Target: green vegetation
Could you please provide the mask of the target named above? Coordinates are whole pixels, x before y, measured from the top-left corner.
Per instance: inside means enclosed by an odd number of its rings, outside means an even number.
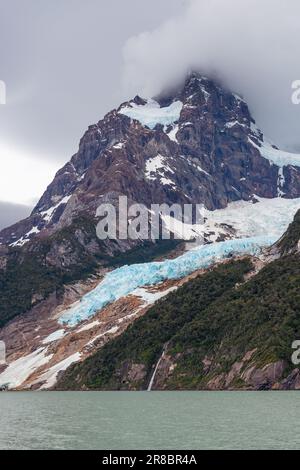
[[[32,305],[32,298],[35,293],[44,298],[52,292],[61,289],[61,275],[57,269],[47,267],[40,263],[37,257],[29,254],[25,254],[22,259],[17,261],[11,255],[6,272],[0,271],[0,327],[16,316],[30,309]],[[16,257],[19,256],[19,253],[15,253]]]
[[[113,267],[117,267],[128,264],[138,264],[152,261],[154,259],[164,255],[177,248],[182,242],[177,240],[162,240],[155,243],[150,242],[146,242],[141,246],[139,246],[130,250],[125,253],[115,256],[111,258],[106,257],[106,266]]]
[[[282,254],[287,254],[296,249],[300,238],[300,209],[295,216],[294,220],[290,225],[287,231],[278,244],[280,250]]]
[[[5,270],[0,270],[0,327],[4,326],[12,318],[27,311],[32,307],[34,296],[44,300],[51,292],[62,293],[64,284],[85,278],[95,270],[101,257],[90,254],[83,246],[93,240],[94,225],[86,218],[78,218],[72,225],[43,240],[34,241],[23,248],[11,248],[8,255],[8,262]],[[64,252],[62,256],[59,249],[64,246]],[[82,238],[80,243],[78,235],[79,230]],[[68,265],[65,260],[69,260]]]
[[[86,279],[89,275],[93,274],[100,264],[107,267],[113,267],[123,264],[149,261],[168,252],[177,247],[178,241],[172,240],[138,247],[119,256],[111,257],[106,254],[103,244],[97,237],[94,219],[83,215],[74,220],[72,224],[66,227],[47,238],[34,240],[23,248],[10,248],[6,270],[0,270],[0,328],[15,317],[27,311],[32,307],[34,298],[39,299],[44,299],[53,292],[59,294],[63,293],[63,286],[74,281]]]
[[[213,375],[228,373],[234,363],[241,361],[247,352],[257,349],[252,359],[257,367],[262,367],[267,364],[283,359],[292,366],[290,360],[292,342],[300,336],[300,257],[288,256],[270,264],[248,282],[227,292],[224,296],[209,306],[173,337],[168,351],[174,355],[180,353],[176,368],[167,387],[171,388],[175,387],[188,388],[194,385],[198,388],[204,388],[211,377],[205,374],[202,361],[206,356],[212,358],[216,364]]]
[[[131,364],[140,364],[144,365],[146,373],[141,381],[135,384],[137,388],[145,388],[149,380],[153,366],[161,355],[164,345],[174,337],[185,325],[191,323],[196,316],[237,284],[243,281],[244,275],[252,269],[250,259],[226,263],[191,281],[159,302],[147,312],[145,316],[139,319],[127,329],[124,334],[108,343],[105,347],[82,363],[76,365],[68,370],[63,379],[59,384],[58,388],[74,389],[85,387],[92,389],[126,389],[129,385],[126,376],[126,371]]]
[[[166,345],[168,355],[176,366],[172,374],[165,378],[164,386],[168,389],[205,389],[210,380],[224,373],[228,373],[234,363],[242,360],[246,353],[256,349],[250,361],[258,368],[281,359],[290,364],[285,371],[286,377],[293,366],[290,362],[292,341],[300,337],[300,257],[290,255],[271,263],[245,283],[242,283],[243,276],[252,268],[249,260],[235,261],[220,266],[209,272],[190,281],[173,294],[160,301],[147,312],[145,316],[138,320],[120,336],[108,343],[100,350],[82,363],[72,366],[64,375],[58,385],[57,389],[146,389],[155,365]],[[139,366],[144,372],[139,380],[131,379],[129,371],[134,364]],[[237,388],[245,388],[246,384],[237,376],[231,384]],[[209,371],[205,369],[205,358],[212,362]]]
[[[137,320],[121,335],[108,343],[101,349],[83,362],[71,366],[60,379],[56,389],[92,389],[112,390],[143,389],[147,387],[155,366],[163,351],[167,351],[168,359],[174,366],[171,373],[164,375],[164,386],[168,389],[205,389],[210,381],[228,374],[234,364],[241,362],[247,352],[254,351],[249,361],[258,369],[283,359],[287,364],[284,374],[285,378],[294,366],[290,362],[292,341],[300,338],[300,256],[296,249],[300,232],[300,211],[277,246],[285,256],[272,262],[245,283],[245,275],[253,269],[250,259],[235,260],[222,264],[192,280],[154,305],[143,317]],[[31,307],[33,293],[46,297],[53,290],[59,292],[63,283],[82,278],[92,272],[99,261],[107,261],[107,257],[101,255],[101,246],[94,256],[86,247],[95,242],[94,227],[87,221],[80,220],[78,224],[65,229],[43,242],[31,245],[31,253],[15,249],[11,251],[6,271],[0,272],[0,325]],[[54,267],[47,262],[47,258],[57,243],[73,255],[68,257],[68,265],[58,264]],[[242,389],[248,386],[241,376],[236,376],[230,385]],[[142,253],[139,248],[127,254],[132,261]],[[144,256],[154,256],[157,251],[147,253],[147,246]],[[125,258],[120,257],[113,262],[124,262]],[[243,363],[239,375],[246,367]]]

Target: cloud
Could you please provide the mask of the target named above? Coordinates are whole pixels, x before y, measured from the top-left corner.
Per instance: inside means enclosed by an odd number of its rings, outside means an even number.
[[[296,106],[291,102],[292,82],[300,78],[299,52],[300,36],[299,20],[300,14],[300,4],[298,0],[219,0],[188,0],[184,13],[166,21],[154,30],[145,32],[129,39],[124,48],[124,86],[130,95],[138,93],[144,96],[153,96],[169,86],[174,85],[182,80],[188,70],[195,69],[209,76],[219,76],[228,87],[244,96],[250,106],[252,112],[258,123],[269,137],[276,143],[290,149],[300,149],[300,135],[299,130],[300,106]]]
[[[20,220],[24,219],[29,216],[32,208],[28,206],[9,203],[1,202],[0,200],[0,230],[4,228],[8,227]]]
[[[48,160],[39,158],[39,155],[34,155],[23,148],[18,148],[1,142],[0,145],[0,201],[31,206],[36,202],[54,177],[56,172],[59,168],[59,164],[54,162],[50,157]]]

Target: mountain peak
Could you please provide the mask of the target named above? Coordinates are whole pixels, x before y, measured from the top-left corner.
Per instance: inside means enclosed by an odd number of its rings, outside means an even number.
[[[103,199],[114,204],[119,195],[127,195],[131,201],[143,203],[148,206],[153,203],[203,204],[210,210],[226,207],[229,202],[241,200],[252,201],[254,196],[269,198],[282,197],[300,197],[300,157],[282,152],[266,142],[261,131],[256,128],[254,120],[245,101],[215,81],[203,76],[198,72],[190,72],[182,85],[154,99],[148,99],[137,96],[109,113],[96,124],[90,126],[80,141],[78,152],[71,159],[56,175],[28,219],[0,232],[0,243],[21,247],[36,238],[49,236],[65,227],[71,226],[74,220],[82,213],[95,223],[96,209]],[[150,163],[161,156],[159,169]]]

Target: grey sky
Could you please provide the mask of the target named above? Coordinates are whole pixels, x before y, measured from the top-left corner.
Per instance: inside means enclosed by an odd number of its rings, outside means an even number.
[[[266,135],[278,145],[292,151],[300,150],[300,106],[295,106],[291,100],[291,83],[300,78],[299,46],[300,42],[300,0],[190,0],[183,14],[168,19],[155,28],[131,38],[125,45],[125,82],[131,91],[138,90],[141,94],[152,95],[184,75],[187,69],[197,69],[207,76],[216,75],[234,91],[243,95],[248,103],[255,118]]]
[[[0,200],[0,230],[13,224],[17,221],[25,218],[29,215],[31,210],[30,207],[24,205],[20,205],[11,203],[1,202]]]
[[[51,181],[56,170],[76,152],[79,140],[88,125],[99,120],[105,113],[136,93],[151,95],[185,74],[188,68],[198,68],[206,74],[217,73],[230,86],[245,96],[258,122],[275,143],[291,149],[300,148],[300,135],[299,130],[300,106],[291,105],[291,82],[300,78],[300,66],[298,48],[300,41],[300,0],[123,0],[0,0],[0,79],[7,83],[7,105],[0,105],[0,201],[32,205]],[[7,209],[0,205],[0,223],[7,219]],[[10,206],[12,219],[19,219],[14,206]]]
[[[41,194],[54,175],[55,171],[75,153],[82,134],[91,123],[96,122],[107,112],[128,97],[122,86],[122,52],[127,39],[149,28],[153,29],[175,11],[179,12],[184,4],[184,0],[154,0],[150,2],[134,0],[0,0],[0,79],[7,83],[7,105],[0,105],[0,201],[28,204],[32,204]],[[0,206],[0,220],[4,216]]]

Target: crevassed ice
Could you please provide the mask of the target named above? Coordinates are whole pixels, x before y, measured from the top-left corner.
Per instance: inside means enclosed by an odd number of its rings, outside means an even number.
[[[149,285],[154,285],[167,279],[177,279],[198,269],[207,267],[217,261],[225,258],[231,253],[235,254],[244,253],[254,254],[259,251],[259,247],[271,244],[278,239],[287,228],[297,210],[300,208],[300,199],[265,199],[256,197],[259,202],[255,204],[244,201],[240,201],[229,204],[227,208],[214,211],[205,211],[204,215],[207,220],[203,226],[192,227],[202,232],[217,232],[221,229],[222,223],[232,226],[236,231],[236,235],[239,239],[202,246],[173,260],[167,260],[161,263],[148,263],[123,267],[108,274],[95,290],[83,297],[82,301],[75,304],[61,316],[60,322],[73,326],[82,321],[88,319],[106,305],[133,292],[135,289]],[[189,230],[191,227],[184,227]],[[265,237],[266,232],[269,236]]]
[[[261,251],[261,247],[271,245],[276,241],[277,237],[272,237],[262,236],[249,238],[230,240],[223,242],[202,246],[188,252],[178,258],[161,262],[154,262],[124,266],[107,274],[101,283],[93,290],[84,296],[81,301],[75,304],[60,317],[59,322],[71,326],[77,325],[78,323],[91,317],[97,312],[107,305],[131,293],[136,289],[148,285],[155,285],[163,281],[170,279],[178,279],[183,277],[200,268],[206,268],[215,262],[227,258],[231,255],[236,254],[247,254],[256,255]]]
[[[143,125],[148,127],[152,129],[158,124],[165,126],[172,124],[179,120],[183,104],[181,101],[177,101],[173,102],[170,106],[166,107],[160,107],[159,103],[152,99],[148,99],[145,105],[138,105],[134,103],[131,103],[131,106],[127,106],[122,108],[119,113],[127,116],[133,119],[137,120]]]
[[[226,208],[213,211],[204,210],[203,215],[207,219],[203,227],[205,232],[208,233],[211,231],[217,232],[222,228],[222,224],[226,224],[233,227],[236,231],[237,237],[242,238],[246,237],[261,236],[267,233],[278,238],[284,233],[291,222],[295,214],[300,207],[300,198],[290,199],[285,199],[279,197],[270,199],[254,196],[258,202],[254,204],[247,201],[238,201],[230,203]]]
[[[286,199],[279,197],[270,199],[254,196],[258,202],[254,203],[247,201],[236,201],[229,204],[226,208],[210,211],[204,208],[201,211],[204,218],[203,222],[198,224],[188,224],[167,215],[162,215],[163,222],[168,230],[174,233],[182,239],[189,240],[197,236],[203,236],[210,233],[209,238],[210,242],[215,241],[221,236],[226,233],[226,226],[230,226],[234,229],[236,234],[235,238],[242,238],[258,236],[262,236],[266,234],[279,238],[286,230],[300,206],[300,198],[294,199]]]

